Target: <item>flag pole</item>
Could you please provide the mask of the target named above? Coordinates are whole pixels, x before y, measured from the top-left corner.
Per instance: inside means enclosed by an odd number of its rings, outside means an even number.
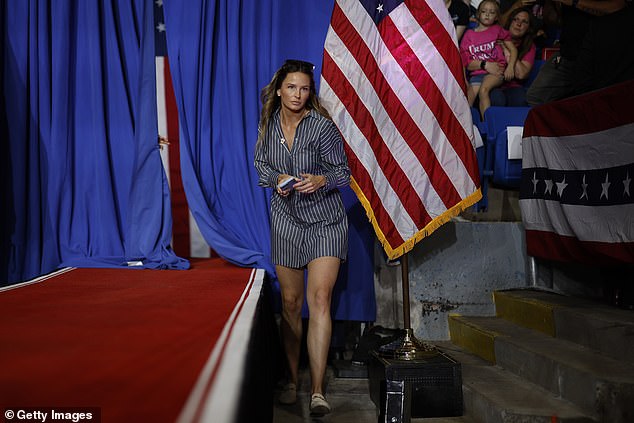
[[[403,339],[400,339],[379,348],[379,354],[386,357],[403,360],[412,360],[432,356],[438,354],[438,350],[433,345],[419,341],[414,335],[411,327],[410,314],[409,287],[409,276],[408,253],[405,253],[401,258],[402,287],[403,299],[403,320],[405,333]]]

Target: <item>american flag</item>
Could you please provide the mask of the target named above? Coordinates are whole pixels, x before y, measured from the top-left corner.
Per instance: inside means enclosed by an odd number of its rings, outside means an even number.
[[[163,0],[155,0],[154,7],[156,73],[158,124],[159,136],[170,143],[161,145],[161,156],[170,186],[173,226],[172,246],[176,254],[182,257],[209,257],[215,254],[204,239],[192,215],[189,210],[181,178],[180,165],[178,113],[172,83],[167,55],[166,30],[163,14]]]
[[[634,90],[634,80],[615,86],[572,98],[535,107],[530,111],[524,126],[522,145],[522,174],[520,192],[520,206],[526,234],[527,253],[532,256],[551,260],[599,265],[608,264],[634,263],[634,162],[634,110],[631,105],[631,94]]]
[[[336,0],[325,44],[319,95],[343,136],[353,177],[352,186],[364,207],[389,258],[394,259],[411,250],[416,243],[481,198],[477,161],[473,144],[473,124],[465,93],[465,81],[453,24],[442,0]]]

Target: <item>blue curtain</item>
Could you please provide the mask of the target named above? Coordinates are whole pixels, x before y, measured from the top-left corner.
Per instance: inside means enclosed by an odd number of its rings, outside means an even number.
[[[316,76],[320,72],[323,46],[334,2],[330,0],[194,0],[188,1],[164,0],[168,54],[177,104],[179,111],[182,179],[189,206],[205,239],[219,255],[238,265],[260,267],[274,275],[274,268],[270,261],[269,192],[257,186],[257,176],[253,164],[253,152],[257,134],[260,90],[269,82],[275,70],[288,58],[310,61],[316,65]],[[345,263],[336,286],[333,301],[335,319],[374,321],[376,316],[373,282],[373,233],[363,210],[350,189],[343,193],[351,224],[349,260]]]
[[[143,268],[188,268],[188,262],[175,256],[170,248],[171,224],[168,189],[162,167],[157,142],[153,15],[152,3],[145,0],[99,1],[23,1],[1,0],[1,79],[0,132],[4,152],[0,156],[1,180],[0,281],[5,284],[32,278],[63,266],[94,267],[127,266],[129,262],[140,262]]]

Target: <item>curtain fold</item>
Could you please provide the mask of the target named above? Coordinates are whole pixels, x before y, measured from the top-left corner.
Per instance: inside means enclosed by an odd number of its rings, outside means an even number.
[[[253,163],[260,107],[259,92],[270,80],[275,70],[288,58],[306,60],[316,64],[315,75],[319,75],[324,42],[334,2],[321,0],[302,1],[290,0],[194,0],[186,2],[164,0],[164,10],[168,55],[177,105],[179,110],[181,172],[188,205],[206,241],[220,256],[237,265],[264,268],[274,277],[275,271],[270,259],[269,192],[257,186],[257,175]],[[342,267],[333,295],[333,314],[336,319],[374,321],[376,317],[373,271],[374,235],[362,208],[351,190],[345,189],[343,195],[350,222],[349,259]]]
[[[164,1],[164,10],[167,32],[168,54],[179,116],[182,179],[190,209],[205,239],[220,256],[237,265],[260,267],[274,274],[270,259],[267,193],[257,187],[257,177],[253,164],[253,146],[257,135],[259,87],[265,85],[270,77],[271,60],[270,51],[271,17],[274,1],[207,1],[201,0],[187,3]]]
[[[50,1],[4,1],[0,1],[2,17],[2,106],[1,133],[8,150],[2,159],[2,217],[0,277],[9,283],[26,280],[64,266],[91,267],[129,266],[130,261],[142,268],[188,268],[188,262],[175,256],[170,247],[171,225],[168,190],[157,144],[153,14],[152,4],[143,0],[86,2]]]

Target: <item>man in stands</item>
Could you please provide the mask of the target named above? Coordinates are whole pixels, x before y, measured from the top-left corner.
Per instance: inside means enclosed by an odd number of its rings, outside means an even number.
[[[634,42],[633,8],[630,0],[546,0],[558,3],[559,17],[561,24],[560,51],[543,65],[537,77],[527,92],[527,102],[532,106],[572,96],[634,78],[634,54],[631,48]]]

